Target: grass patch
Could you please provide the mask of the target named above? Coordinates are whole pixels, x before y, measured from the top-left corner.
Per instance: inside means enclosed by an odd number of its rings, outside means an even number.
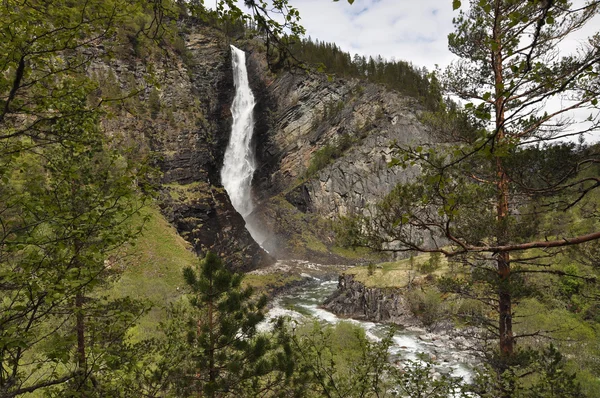
[[[148,206],[143,209],[140,216],[134,222],[141,223],[143,217],[148,217],[142,234],[132,244],[120,249],[118,254],[119,264],[123,269],[121,277],[111,288],[108,293],[113,297],[131,296],[136,298],[149,300],[153,305],[152,310],[140,320],[133,332],[133,338],[139,338],[150,337],[156,334],[158,323],[166,317],[165,309],[168,304],[182,297],[184,283],[182,271],[185,267],[194,265],[198,261],[196,256],[190,249],[189,243],[179,236],[176,231],[160,213],[156,207]]]
[[[187,203],[191,202],[205,199],[210,198],[210,187],[207,183],[203,182],[193,182],[185,185],[174,183],[164,185],[172,199],[182,202]]]
[[[328,252],[327,246],[314,235],[310,231],[305,231],[302,235],[303,240],[304,240],[306,248],[315,252],[326,253]]]
[[[443,257],[439,259],[440,263],[439,268],[429,273],[423,273],[419,271],[421,267],[429,262],[430,254],[421,254],[413,257],[414,263],[411,265],[411,259],[403,259],[398,261],[381,263],[376,265],[375,268],[367,266],[354,267],[346,271],[346,273],[354,275],[356,280],[368,287],[391,288],[403,288],[407,286],[411,280],[416,284],[422,283],[426,276],[430,275],[439,276],[445,275],[451,272],[447,259]]]
[[[330,249],[331,252],[339,256],[352,260],[359,260],[364,259],[371,260],[376,262],[381,260],[382,254],[375,252],[368,248],[360,247],[354,248],[348,247],[332,246]]]

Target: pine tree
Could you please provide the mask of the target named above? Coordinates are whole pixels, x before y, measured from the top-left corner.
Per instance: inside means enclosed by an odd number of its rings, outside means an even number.
[[[173,373],[183,376],[173,376],[173,383],[179,394],[199,394],[206,397],[247,396],[274,389],[285,377],[285,357],[279,345],[269,336],[258,332],[258,326],[264,319],[266,296],[254,298],[252,288],[242,288],[243,275],[228,271],[222,261],[210,251],[201,262],[197,270],[190,268],[184,269],[184,277],[190,291],[189,300],[191,311],[187,319],[186,344],[181,348],[187,352],[182,354],[183,360],[178,369]]]
[[[355,226],[367,236],[368,244],[389,250],[437,252],[450,256],[469,255],[477,277],[488,286],[490,295],[487,302],[495,305],[497,316],[495,323],[484,322],[497,339],[499,358],[496,363],[500,373],[515,360],[515,343],[518,338],[513,331],[514,299],[523,293],[525,275],[545,270],[555,248],[582,244],[600,239],[599,225],[593,222],[585,223],[587,230],[581,227],[558,231],[546,229],[540,221],[555,211],[577,212],[582,219],[591,217],[584,206],[593,190],[600,186],[592,168],[600,159],[596,148],[571,144],[556,144],[552,141],[598,129],[598,67],[600,59],[599,35],[592,37],[576,53],[561,57],[557,45],[598,15],[599,2],[588,2],[578,9],[566,1],[535,1],[486,0],[470,2],[470,8],[454,19],[456,31],[449,36],[450,49],[461,58],[450,66],[440,80],[446,92],[469,101],[457,115],[454,126],[440,124],[432,139],[443,144],[424,143],[399,148],[392,165],[407,167],[419,165],[421,173],[415,182],[398,186],[379,206],[377,218],[357,222]],[[568,118],[568,112],[575,109],[585,109],[595,112],[587,123],[579,124]],[[545,110],[543,104],[552,99],[560,99],[570,104],[557,110]]]

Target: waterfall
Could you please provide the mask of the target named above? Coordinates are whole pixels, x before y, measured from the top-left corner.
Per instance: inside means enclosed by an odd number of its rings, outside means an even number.
[[[256,165],[254,153],[250,145],[254,128],[253,110],[255,105],[255,99],[249,85],[245,53],[232,45],[232,65],[234,77],[235,95],[231,109],[233,120],[230,139],[225,153],[223,166],[221,170],[221,179],[224,186],[236,211],[241,214],[246,222],[246,226],[256,242],[260,244],[264,241],[264,237],[248,218],[254,209],[254,205],[251,194],[251,184]]]

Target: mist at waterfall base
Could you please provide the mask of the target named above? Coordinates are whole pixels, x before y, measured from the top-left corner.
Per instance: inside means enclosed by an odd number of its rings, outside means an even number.
[[[233,121],[229,143],[225,153],[221,176],[222,183],[230,198],[232,205],[245,220],[247,229],[255,241],[262,246],[267,238],[267,234],[260,227],[250,216],[254,209],[254,203],[252,197],[252,180],[256,165],[255,155],[251,144],[254,127],[254,121],[253,112],[255,104],[255,98],[250,88],[246,64],[246,57],[244,51],[230,45],[232,52],[232,65],[234,77],[235,95],[231,109]]]

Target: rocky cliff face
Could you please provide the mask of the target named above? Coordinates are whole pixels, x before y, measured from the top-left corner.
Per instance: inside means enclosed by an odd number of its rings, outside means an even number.
[[[234,93],[230,51],[226,38],[210,28],[194,27],[185,36],[186,51],[180,54],[168,51],[142,59],[125,54],[109,61],[94,64],[90,71],[101,83],[101,89],[124,93],[135,89],[136,93],[113,107],[114,116],[103,123],[110,135],[123,137],[124,145],[133,146],[136,153],[143,154],[151,152],[155,154],[155,165],[161,170],[159,205],[164,215],[192,245],[198,255],[211,250],[225,257],[234,269],[247,270],[272,263],[273,259],[256,244],[246,230],[244,220],[233,208],[226,193],[221,185],[219,173],[230,132],[231,121],[230,106]],[[149,78],[154,79],[158,85],[148,85],[144,82]]]
[[[417,101],[386,90],[379,86],[356,80],[329,80],[326,76],[299,72],[274,76],[266,73],[260,53],[254,52],[249,60],[254,89],[259,95],[258,117],[260,121],[257,130],[257,151],[261,166],[256,175],[255,190],[259,204],[256,216],[273,233],[270,250],[282,256],[294,256],[299,246],[311,247],[311,240],[321,242],[326,246],[334,241],[330,222],[340,216],[371,212],[373,204],[382,199],[398,183],[408,181],[419,171],[415,168],[402,169],[387,167],[392,157],[391,144],[423,144],[429,140],[429,130],[418,120],[419,106]],[[326,250],[315,244],[309,254],[322,261]]]
[[[264,245],[278,258],[306,258],[330,264],[349,261],[330,251],[335,242],[332,223],[338,216],[369,212],[371,206],[386,195],[396,183],[408,180],[419,170],[392,169],[387,166],[392,156],[390,143],[422,143],[428,139],[427,129],[418,120],[419,106],[416,101],[359,80],[330,80],[324,75],[288,71],[275,76],[269,72],[259,45],[251,42],[237,42],[237,46],[247,50],[251,85],[257,100],[254,144],[260,166],[254,177],[254,195],[258,205],[253,217],[260,222],[269,236]],[[246,270],[271,263],[273,259],[255,243],[245,229],[243,219],[235,211],[221,185],[219,173],[231,126],[230,108],[234,93],[230,50],[225,36],[209,28],[187,26],[185,36],[185,49],[165,51],[142,58],[133,54],[125,54],[109,61],[95,63],[90,71],[100,82],[104,98],[107,91],[133,94],[113,104],[113,117],[103,122],[108,133],[122,138],[123,143],[140,156],[152,152],[158,154],[155,163],[162,172],[159,204],[165,216],[192,245],[198,254],[212,250],[228,258],[235,268]],[[146,84],[147,79],[153,79],[158,85]]]
[[[421,322],[417,319],[411,311],[402,293],[401,289],[393,289],[369,288],[354,279],[354,275],[344,274],[339,277],[338,288],[334,294],[327,299],[323,306],[326,309],[338,315],[375,322],[391,323],[407,327],[422,326]]]

